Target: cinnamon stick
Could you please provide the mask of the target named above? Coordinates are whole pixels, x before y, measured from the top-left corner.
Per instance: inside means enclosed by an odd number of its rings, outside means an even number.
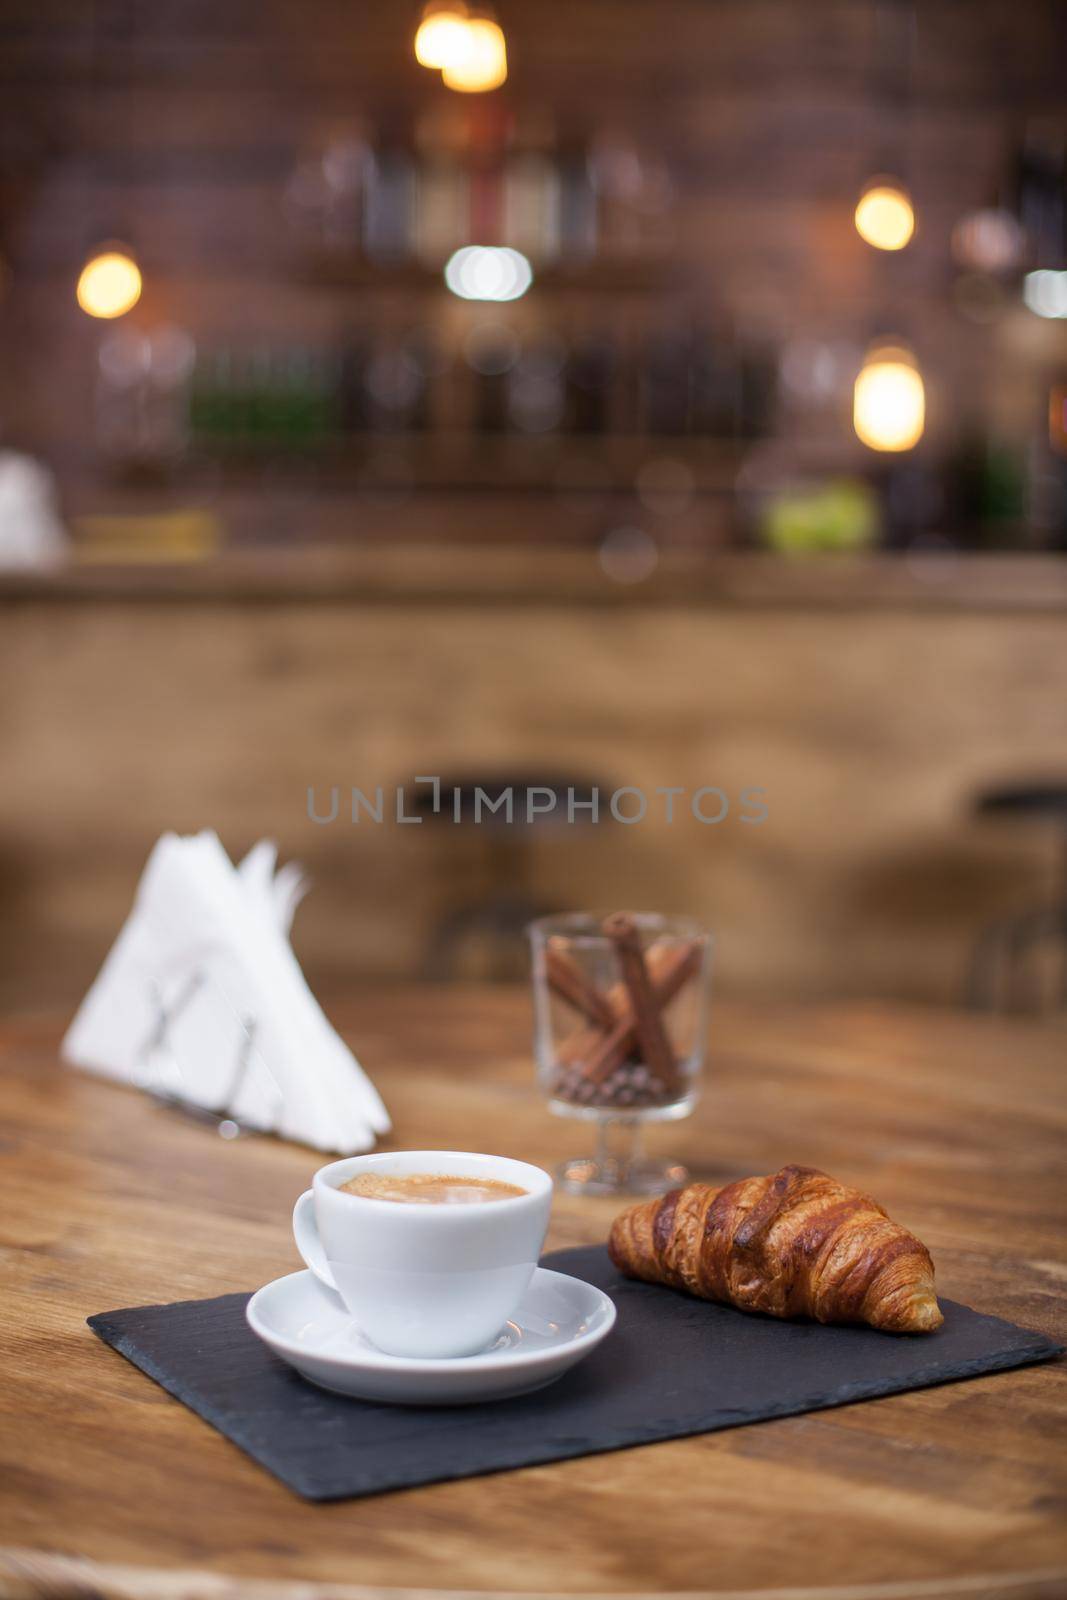
[[[600,1023],[577,1029],[558,1046],[556,1054],[560,1064],[573,1065],[581,1062],[597,1049],[605,1031],[611,1032],[619,1022],[625,1022],[630,1030],[631,1036],[627,1052],[636,1048],[636,1039],[633,1035],[633,1013],[627,988],[624,982],[618,981],[605,991],[604,997],[610,1011],[610,1018],[606,1027]],[[668,942],[658,942],[645,953],[646,964],[654,985],[658,986],[676,951]]]
[[[675,1074],[674,1056],[664,1026],[661,1011],[646,964],[638,926],[631,915],[618,911],[604,919],[603,931],[615,946],[623,979],[629,994],[637,1040],[646,1065],[666,1086],[671,1083]]]
[[[549,985],[558,995],[599,1028],[607,1030],[614,1026],[618,1014],[609,1000],[586,976],[576,961],[565,952],[556,948],[549,942],[545,951],[546,977]]]
[[[594,1084],[601,1084],[622,1064],[638,1042],[635,1016],[631,1005],[627,1003],[612,1029],[605,1033],[597,1033],[590,1029],[579,1030],[557,1054],[562,1064],[582,1065],[584,1076]],[[649,963],[654,969],[653,992],[658,1009],[664,1010],[699,969],[702,957],[700,945],[695,941],[688,941],[669,949],[649,951]],[[677,1070],[672,1054],[670,1069],[664,1080],[665,1090],[677,1088]]]

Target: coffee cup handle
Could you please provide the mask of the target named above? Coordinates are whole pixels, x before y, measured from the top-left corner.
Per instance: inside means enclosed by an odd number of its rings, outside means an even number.
[[[313,1191],[307,1190],[299,1197],[294,1208],[293,1217],[293,1231],[297,1248],[306,1265],[319,1281],[337,1293],[337,1285],[327,1262],[315,1220]]]

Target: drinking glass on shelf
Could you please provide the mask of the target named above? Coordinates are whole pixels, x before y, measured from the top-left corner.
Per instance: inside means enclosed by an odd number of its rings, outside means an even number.
[[[535,1017],[535,1049],[539,1082],[554,1114],[596,1123],[598,1141],[593,1155],[564,1162],[558,1170],[562,1186],[570,1192],[592,1194],[659,1193],[685,1182],[687,1173],[676,1161],[649,1161],[640,1148],[643,1124],[687,1117],[697,1100],[705,1058],[712,935],[691,919],[653,914],[612,914],[571,913],[540,918],[529,925]]]

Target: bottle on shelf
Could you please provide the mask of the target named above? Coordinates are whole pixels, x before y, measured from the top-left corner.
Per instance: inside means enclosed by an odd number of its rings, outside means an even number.
[[[233,442],[236,432],[236,413],[233,401],[233,363],[231,351],[225,346],[206,351],[198,350],[189,392],[189,425],[193,443],[209,451],[224,449]]]
[[[1053,380],[1045,392],[1043,413],[1030,441],[1026,456],[1025,501],[1029,541],[1043,550],[1062,550],[1067,548],[1067,382]]]
[[[399,433],[416,431],[426,426],[428,415],[428,378],[426,353],[420,340],[414,336],[389,333],[379,337],[370,348],[362,373],[365,418],[370,432]]]
[[[346,252],[356,251],[360,245],[362,212],[369,154],[366,143],[354,133],[331,140],[322,154],[323,199],[320,216],[321,241],[328,250]]]
[[[777,396],[778,374],[777,352],[765,343],[748,342],[740,347],[738,354],[738,420],[737,431],[740,438],[750,440],[766,437],[773,429]]]
[[[1028,133],[1019,156],[1017,183],[1017,207],[1019,219],[1027,238],[1031,264],[1038,268],[1063,269],[1067,264],[1067,149],[1062,135],[1033,127]]]
[[[566,369],[567,408],[566,415],[567,431],[582,434],[604,434],[610,430],[612,392],[618,365],[613,341],[605,333],[581,335],[572,342],[568,354]]]
[[[646,339],[641,354],[638,374],[639,390],[639,428],[642,433],[654,436],[680,436],[686,433],[689,413],[689,342],[684,329],[673,327],[653,331]]]
[[[567,260],[580,261],[594,257],[598,244],[598,207],[588,150],[584,145],[575,143],[564,148],[558,155],[556,166],[558,176],[559,254]]]
[[[342,341],[337,369],[336,411],[338,428],[343,435],[359,434],[367,430],[370,424],[365,378],[369,352],[367,339],[361,331],[355,330],[348,333]]]
[[[369,260],[379,263],[390,263],[407,258],[412,252],[415,236],[415,168],[409,152],[398,142],[388,142],[378,146],[368,153],[365,166],[365,181],[361,216],[363,249]]]
[[[451,151],[424,154],[417,168],[415,202],[415,252],[425,265],[436,269],[458,248],[470,241],[467,231],[471,205],[469,172]]]
[[[773,432],[778,364],[767,342],[740,342],[722,323],[676,321],[633,331],[629,323],[594,327],[583,317],[565,339],[550,325],[528,326],[528,312],[501,307],[464,310],[438,330],[427,325],[363,324],[347,329],[326,346],[275,346],[268,339],[199,350],[191,377],[181,380],[189,432],[197,449],[222,455],[274,450],[306,459],[333,446],[339,437],[431,431],[523,437],[560,433],[604,441],[631,434],[643,439],[747,440]]]
[[[505,243],[539,262],[553,261],[560,254],[560,182],[557,167],[543,151],[529,148],[510,155],[505,169],[503,203],[503,237]]]
[[[688,371],[689,386],[687,431],[695,437],[729,439],[737,436],[742,403],[741,374],[732,341],[723,329],[713,331],[705,326],[698,326],[691,332]]]
[[[512,428],[519,433],[529,435],[555,432],[565,424],[565,372],[567,352],[562,340],[550,334],[544,334],[524,347],[520,358],[508,373],[507,394],[507,417]]]
[[[504,236],[505,204],[504,167],[493,157],[481,159],[472,167],[469,178],[469,207],[466,242],[484,245],[501,245],[511,242]]]

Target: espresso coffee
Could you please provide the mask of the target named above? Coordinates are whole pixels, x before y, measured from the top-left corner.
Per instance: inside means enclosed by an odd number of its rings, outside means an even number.
[[[448,1205],[482,1203],[509,1199],[525,1195],[528,1191],[516,1185],[492,1178],[432,1173],[416,1173],[393,1175],[365,1172],[340,1185],[341,1192],[372,1199],[411,1204],[441,1204]]]

